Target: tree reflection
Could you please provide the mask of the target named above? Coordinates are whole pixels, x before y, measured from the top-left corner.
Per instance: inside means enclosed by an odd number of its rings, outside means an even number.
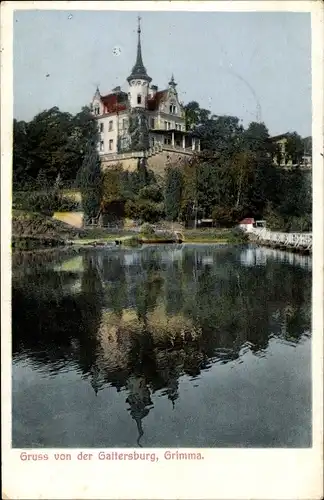
[[[37,267],[34,273],[17,267],[13,276],[12,311],[13,358],[28,357],[35,366],[55,373],[67,366],[74,366],[88,379],[96,394],[107,385],[128,391],[126,402],[131,417],[136,422],[139,446],[144,433],[143,421],[152,407],[152,394],[159,392],[170,401],[174,409],[179,396],[179,378],[184,375],[195,377],[215,363],[230,363],[240,359],[247,350],[257,355],[266,354],[270,339],[274,337],[297,343],[310,328],[311,275],[308,269],[279,262],[274,258],[262,260],[262,265],[242,265],[240,257],[242,250],[238,248],[219,249],[214,247],[185,247],[180,251],[162,247],[119,252],[89,251],[82,256],[82,269],[78,272],[64,271],[50,267]]]

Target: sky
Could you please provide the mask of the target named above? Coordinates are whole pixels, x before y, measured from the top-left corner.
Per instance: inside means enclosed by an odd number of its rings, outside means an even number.
[[[212,12],[64,11],[21,10],[14,12],[14,118],[28,121],[42,110],[57,106],[63,111],[75,113],[91,102],[97,83],[103,96],[119,85],[126,91],[128,77],[135,62],[137,38],[137,15],[142,17],[142,51],[144,64],[155,85],[162,89],[166,88],[172,73],[178,85],[179,98],[184,102],[195,101],[215,115],[238,115],[244,125],[259,118],[267,125],[271,136],[294,130],[304,137],[311,134],[311,37],[310,14],[285,12]]]

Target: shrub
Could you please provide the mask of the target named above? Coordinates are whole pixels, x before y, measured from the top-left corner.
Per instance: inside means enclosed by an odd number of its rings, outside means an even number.
[[[59,205],[60,203],[59,197],[57,193],[52,191],[47,192],[27,192],[20,196],[19,202],[14,207],[22,210],[38,212],[42,213],[46,215],[52,215]]]
[[[131,219],[139,219],[140,217],[140,211],[138,205],[135,201],[131,200],[127,200],[126,204],[125,202],[124,213],[125,217]]]
[[[162,201],[163,199],[163,195],[162,190],[157,184],[154,184],[143,187],[139,192],[139,198],[142,199],[149,200],[153,202],[158,203]]]
[[[69,198],[63,196],[55,190],[50,191],[42,191],[24,192],[14,193],[13,198],[13,209],[37,212],[52,216],[55,211],[66,212],[79,210],[80,206],[78,202]]]
[[[218,206],[214,208],[212,212],[212,216],[213,220],[217,222],[217,224],[221,227],[231,227],[238,223],[240,219],[241,214],[239,213],[234,209],[230,209]]]
[[[144,223],[141,227],[140,232],[142,235],[147,236],[153,235],[155,232],[154,228],[151,224],[147,223]]]
[[[55,207],[55,211],[66,212],[68,212],[79,211],[81,208],[80,204],[75,200],[61,196],[59,196],[57,202],[57,206]]]

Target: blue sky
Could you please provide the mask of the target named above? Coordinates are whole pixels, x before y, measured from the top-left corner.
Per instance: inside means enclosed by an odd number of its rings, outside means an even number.
[[[177,82],[180,97],[185,103],[194,100],[216,114],[228,114],[240,117],[245,125],[256,118],[258,101],[262,118],[272,135],[295,130],[303,136],[311,135],[311,38],[310,15],[306,13],[248,12],[190,12],[54,11],[15,11],[14,18],[14,117],[29,120],[37,113],[53,106],[74,113],[91,100],[98,82],[102,94],[107,94],[113,87],[120,85],[126,89],[126,80],[135,61],[137,36],[137,15],[142,16],[142,47],[144,63],[153,83],[164,89],[173,72]],[[114,55],[114,47],[120,47],[120,56]]]

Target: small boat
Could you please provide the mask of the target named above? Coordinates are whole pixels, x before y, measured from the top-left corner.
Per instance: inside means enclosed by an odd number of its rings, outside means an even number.
[[[173,239],[147,239],[143,240],[139,240],[139,243],[142,244],[171,244],[178,243],[178,241]]]

